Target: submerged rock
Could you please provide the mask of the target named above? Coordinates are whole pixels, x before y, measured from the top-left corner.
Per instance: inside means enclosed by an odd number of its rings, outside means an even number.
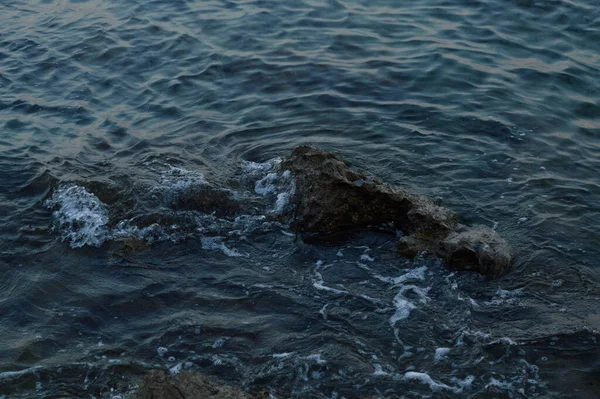
[[[203,186],[190,188],[181,192],[177,197],[174,204],[177,210],[194,210],[209,214],[214,214],[219,217],[226,216],[230,216],[239,213],[241,209],[241,204],[233,198],[232,193],[226,190],[211,186],[207,184]]]
[[[407,235],[400,240],[398,247],[403,254],[410,256],[426,251],[437,255],[456,269],[476,271],[493,278],[504,274],[510,269],[511,257],[509,246],[495,231],[483,226],[466,226],[459,223],[457,214],[450,209],[437,205],[427,198],[387,184],[364,171],[352,167],[338,155],[313,147],[300,145],[279,166],[280,171],[288,170],[294,175],[296,188],[292,202],[292,213],[296,230],[301,233],[337,233],[354,228],[362,228],[390,223]]]
[[[250,399],[254,397],[238,389],[213,382],[201,374],[192,372],[183,372],[173,376],[166,376],[164,372],[157,370],[151,370],[144,378],[135,396],[135,399],[183,399],[187,398],[224,399]]]

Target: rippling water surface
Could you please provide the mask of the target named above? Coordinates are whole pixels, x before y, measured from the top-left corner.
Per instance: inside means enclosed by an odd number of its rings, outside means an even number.
[[[152,368],[196,370],[252,391],[268,389],[275,397],[424,397],[591,398],[600,396],[600,263],[600,1],[592,0],[259,1],[130,0],[126,1],[43,1],[3,0],[0,9],[0,397],[130,397],[140,376]],[[438,199],[461,214],[463,221],[493,226],[512,244],[516,260],[511,274],[491,282],[469,273],[454,273],[432,258],[400,259],[390,250],[395,237],[376,232],[359,232],[340,242],[318,243],[297,241],[286,225],[268,218],[281,210],[292,187],[287,177],[268,176],[274,161],[299,144],[314,144],[333,151],[388,181]],[[221,214],[196,208],[185,197],[191,192],[202,192],[209,207],[234,197],[240,207]]]

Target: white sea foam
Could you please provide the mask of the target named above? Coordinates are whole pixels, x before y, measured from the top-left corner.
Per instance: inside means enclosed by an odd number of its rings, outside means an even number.
[[[168,170],[162,173],[160,177],[159,183],[156,189],[163,191],[175,192],[175,193],[183,191],[195,186],[202,186],[208,184],[203,174],[198,172],[187,170],[187,169],[170,166]]]
[[[397,277],[382,276],[376,273],[365,264],[360,262],[355,262],[359,267],[370,272],[376,278],[395,287],[399,287],[399,291],[393,300],[393,305],[394,313],[390,319],[390,324],[394,329],[396,335],[398,338],[399,331],[395,328],[395,324],[401,320],[407,319],[410,315],[412,310],[416,309],[415,299],[410,298],[416,296],[416,301],[425,305],[429,299],[427,296],[430,287],[422,288],[413,284],[403,285],[409,281],[425,281],[425,274],[428,269],[425,265],[412,269],[405,273]],[[360,260],[367,261],[371,261],[375,259],[363,254]],[[406,295],[411,291],[414,295],[410,297]]]
[[[274,206],[273,211],[277,213],[281,213],[285,208],[288,204],[294,192],[294,190],[288,190],[290,191],[283,192],[278,194],[277,197],[276,202]]]
[[[395,313],[390,319],[390,323],[393,327],[399,320],[403,320],[408,318],[412,310],[417,307],[411,302],[399,295],[394,298],[394,305],[396,309]]]
[[[435,361],[438,362],[444,359],[450,351],[450,348],[444,347],[439,347],[441,348],[436,348],[435,353]]]
[[[71,248],[78,248],[86,245],[100,247],[106,240],[124,240],[132,238],[145,240],[149,242],[169,240],[178,241],[189,236],[190,232],[179,231],[179,226],[175,225],[169,226],[162,226],[156,223],[143,227],[139,227],[133,223],[133,219],[120,220],[113,229],[108,227],[109,219],[108,206],[103,203],[93,194],[89,192],[84,188],[76,185],[68,185],[58,189],[46,203],[49,208],[56,208],[53,215],[62,239],[70,241]]]
[[[313,279],[313,286],[317,289],[336,293],[337,294],[348,294],[348,291],[338,289],[326,286],[322,274],[318,271],[323,265],[323,260],[318,260],[315,265],[315,275]]]
[[[263,163],[259,163],[251,161],[242,160],[242,170],[246,173],[252,175],[256,175],[264,173],[274,168],[274,167],[282,162],[281,158],[276,158],[271,160],[270,160]]]
[[[33,367],[24,369],[16,371],[11,371],[1,372],[0,375],[0,381],[17,377],[19,377],[26,374],[32,373],[42,368],[41,366],[35,366]]]
[[[362,254],[360,258],[361,261],[366,262],[373,262],[375,259],[367,254]]]
[[[426,296],[430,288],[423,288],[413,285],[406,285],[401,287],[398,293],[395,297],[393,303],[396,309],[396,311],[390,319],[390,323],[393,327],[397,322],[408,318],[412,310],[416,308],[416,305],[406,297],[406,292],[411,291],[417,295],[419,302],[424,304],[430,299]]]
[[[219,236],[212,237],[201,237],[202,249],[215,249],[220,250],[226,255],[230,257],[241,257],[246,255],[238,252],[227,247],[223,241],[224,238]]]
[[[409,371],[400,376],[400,379],[407,381],[416,381],[429,386],[432,391],[437,392],[446,390],[447,391],[451,391],[455,393],[460,393],[466,388],[470,387],[475,378],[474,376],[468,376],[462,380],[455,377],[452,378],[452,382],[458,386],[453,386],[440,382],[435,381],[430,375],[424,372]]]
[[[275,202],[273,206],[272,212],[277,213],[281,213],[286,208],[295,192],[295,183],[291,175],[290,171],[284,171],[283,173],[271,172],[266,175],[255,183],[254,191],[261,196],[275,196]]]
[[[501,337],[490,342],[491,344],[498,343],[503,343],[514,346],[518,345],[518,343],[512,339],[508,337]]]
[[[429,386],[432,391],[436,391],[447,390],[459,393],[462,389],[455,387],[453,387],[443,383],[434,381],[429,374],[422,372],[418,372],[410,371],[402,374],[402,379],[408,381],[416,381]]]
[[[317,272],[315,272],[316,278],[314,282],[313,281],[313,285],[316,289],[326,291],[333,292],[337,294],[348,294],[348,292],[347,291],[334,288],[326,286],[322,277],[321,273]]]
[[[169,371],[170,375],[174,376],[175,375],[180,373],[183,367],[183,365],[182,363],[178,363],[178,364],[170,368]]]
[[[322,365],[326,364],[327,362],[326,360],[322,358],[321,354],[312,354],[305,357],[306,360],[311,360],[316,362],[317,364]]]
[[[133,224],[130,218],[119,222],[116,227],[112,230],[110,238],[116,240],[134,238],[146,240],[150,243],[166,239],[169,236],[164,231],[163,227],[156,223],[141,228]]]
[[[398,277],[388,277],[375,274],[374,277],[382,281],[395,285],[400,285],[407,281],[414,280],[418,280],[425,281],[425,273],[427,270],[427,266],[421,266],[411,270],[404,274]]]
[[[471,375],[469,376],[468,376],[462,380],[459,379],[455,377],[452,378],[451,381],[459,386],[461,390],[465,389],[470,388],[472,384],[475,380],[475,376]]]
[[[326,303],[320,310],[319,312],[322,316],[324,320],[327,320],[327,316],[326,312],[327,308],[329,305],[329,303]]]
[[[161,225],[157,223],[139,227],[135,218],[126,219],[118,221],[115,227],[109,228],[108,207],[95,196],[79,186],[69,186],[60,189],[45,203],[49,208],[56,208],[53,214],[58,229],[63,239],[70,241],[71,247],[76,248],[86,245],[99,246],[109,240],[122,240],[135,239],[144,240],[150,243],[162,241],[169,241],[178,242],[191,237],[197,237],[199,232],[203,237],[202,242],[204,249],[219,249],[229,256],[245,256],[245,255],[227,247],[223,240],[225,234],[229,237],[240,237],[259,231],[268,231],[278,227],[284,227],[280,222],[268,221],[266,215],[241,215],[232,220],[192,211],[175,211],[172,215],[186,222],[183,224]],[[280,204],[281,209],[286,205]]]
[[[277,353],[272,355],[273,358],[279,358],[277,359],[287,358],[295,354],[295,352],[286,352],[284,353]]]
[[[505,390],[509,390],[513,388],[513,384],[509,382],[505,381],[501,381],[493,377],[491,377],[489,382],[487,383],[485,387],[487,388],[492,387],[497,387]]]
[[[274,172],[270,172],[266,176],[259,180],[255,184],[255,192],[260,195],[265,196],[269,194],[275,193],[278,189],[276,183],[278,179],[278,174]]]
[[[46,206],[52,209],[57,208],[53,213],[63,240],[69,240],[72,248],[77,248],[87,245],[100,247],[109,236],[109,231],[107,225],[109,221],[107,206],[103,203],[93,194],[89,192],[83,187],[75,185],[67,185],[59,188],[47,202],[46,200]]]
[[[169,168],[161,173],[158,181],[151,190],[151,194],[160,198],[167,204],[173,203],[183,192],[195,188],[206,186],[209,184],[202,173],[168,165]]]
[[[384,371],[383,370],[382,366],[379,364],[373,364],[373,366],[374,370],[373,375],[378,376],[389,375],[389,373]]]
[[[164,356],[168,351],[169,350],[165,347],[158,347],[157,349],[157,353],[160,357],[164,357]]]

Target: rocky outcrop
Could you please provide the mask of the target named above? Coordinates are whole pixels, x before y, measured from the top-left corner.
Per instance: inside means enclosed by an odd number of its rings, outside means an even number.
[[[281,172],[289,169],[295,178],[295,190],[292,209],[295,227],[298,232],[335,233],[350,229],[380,225],[389,223],[406,234],[400,241],[398,247],[403,254],[412,255],[426,251],[438,255],[454,268],[477,271],[489,277],[497,277],[507,272],[511,263],[510,251],[507,243],[492,229],[482,226],[471,227],[460,224],[456,213],[449,209],[438,205],[427,198],[387,184],[371,174],[353,167],[337,155],[314,147],[302,146],[297,148],[278,166]]]
[[[427,198],[412,194],[402,189],[385,184],[376,177],[358,169],[353,168],[337,155],[310,146],[297,147],[278,167],[282,170],[290,170],[294,176],[296,185],[295,198],[296,227],[303,232],[325,232],[329,233],[342,231],[350,227],[366,227],[372,225],[378,225],[391,222],[396,227],[408,233],[420,233],[437,235],[446,233],[454,229],[458,223],[457,215],[453,211],[436,205]]]
[[[144,378],[135,396],[135,399],[189,399],[193,398],[214,399],[252,399],[253,397],[246,393],[235,388],[215,383],[199,373],[187,372],[183,372],[173,376],[166,376],[163,371],[155,370],[151,370]]]

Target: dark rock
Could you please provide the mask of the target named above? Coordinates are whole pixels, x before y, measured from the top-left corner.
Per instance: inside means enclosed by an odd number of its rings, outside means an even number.
[[[132,253],[136,253],[145,252],[150,250],[151,246],[147,241],[136,237],[132,237],[119,241],[111,241],[109,244],[110,250],[113,255],[123,255]]]
[[[492,278],[505,274],[510,269],[511,257],[509,246],[495,231],[483,226],[469,227],[458,223],[458,216],[450,209],[437,205],[427,198],[384,183],[376,177],[353,167],[336,155],[314,147],[303,146],[293,149],[292,154],[279,165],[280,171],[290,170],[296,180],[292,211],[296,230],[301,233],[337,233],[356,228],[361,228],[389,223],[406,234],[398,243],[398,247],[404,255],[411,256],[427,251],[440,257],[449,265],[457,269],[476,271]]]
[[[321,232],[330,233],[342,231],[350,228],[391,223],[397,228],[409,233],[420,232],[431,235],[444,234],[456,228],[458,217],[453,211],[436,205],[427,198],[409,193],[405,190],[387,185],[377,178],[363,171],[352,168],[343,160],[334,154],[307,145],[296,148],[278,167],[282,170],[290,170],[295,178],[296,189],[294,195],[296,227],[300,232]]]
[[[466,270],[473,270],[490,277],[498,277],[509,271],[512,260],[510,249],[506,241],[493,230],[484,226],[462,226],[449,234],[440,241],[440,245],[437,254],[444,258],[447,263],[457,269]]]
[[[189,372],[183,372],[173,376],[166,376],[164,372],[157,370],[151,370],[144,378],[135,396],[136,399],[189,399],[193,398],[212,399],[250,399],[253,397],[242,391],[235,388],[215,383],[199,373]]]

